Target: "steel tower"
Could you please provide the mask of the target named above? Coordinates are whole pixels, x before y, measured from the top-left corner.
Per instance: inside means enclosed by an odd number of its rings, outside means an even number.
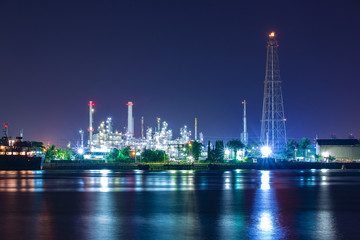
[[[270,146],[274,155],[279,154],[283,151],[286,144],[286,132],[284,110],[280,74],[279,61],[278,48],[279,46],[275,38],[275,34],[273,31],[269,36],[267,47],[266,69],[264,85],[264,91],[263,108],[261,126],[261,143]]]

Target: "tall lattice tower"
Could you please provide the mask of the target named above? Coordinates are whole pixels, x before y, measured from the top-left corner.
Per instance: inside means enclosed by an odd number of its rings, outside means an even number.
[[[263,108],[261,126],[261,142],[271,147],[273,154],[280,154],[284,150],[286,143],[286,132],[284,110],[280,74],[279,61],[278,48],[279,46],[275,38],[275,34],[273,31],[269,36],[267,47],[266,69],[264,85],[264,91]]]

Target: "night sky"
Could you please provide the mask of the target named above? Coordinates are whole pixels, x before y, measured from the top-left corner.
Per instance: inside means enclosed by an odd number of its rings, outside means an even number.
[[[193,130],[194,118],[198,117],[199,131],[203,132],[206,140],[239,138],[242,128],[242,99],[248,100],[248,127],[250,140],[259,138],[265,71],[267,35],[272,31],[276,32],[280,47],[280,66],[288,137],[297,139],[303,137],[316,138],[328,138],[332,132],[345,139],[350,131],[360,139],[359,87],[360,83],[360,4],[359,0],[331,1],[195,1],[90,1],[67,0],[55,1],[25,1],[1,0],[0,5],[0,58],[1,102],[0,124],[8,123],[10,135],[15,136],[23,128],[26,140],[38,140],[63,145],[70,141],[74,143],[79,139],[78,129],[88,129],[88,101],[92,100],[97,104],[94,118],[95,128],[108,117],[112,117],[116,129],[123,130],[127,123],[127,101],[134,101],[135,136],[140,136],[140,117],[145,116],[145,126],[156,126],[156,117],[166,120],[177,137],[181,126],[186,124]]]

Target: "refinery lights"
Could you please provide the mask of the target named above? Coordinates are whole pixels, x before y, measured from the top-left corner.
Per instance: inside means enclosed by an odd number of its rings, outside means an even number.
[[[86,154],[77,152],[80,154],[84,154],[84,159],[102,158],[113,149],[121,149],[129,147],[134,154],[139,155],[143,149],[158,150],[164,150],[171,159],[180,158],[184,158],[185,155],[182,150],[183,146],[191,140],[191,133],[186,126],[180,129],[180,137],[175,139],[173,137],[173,131],[168,128],[168,123],[157,118],[157,127],[147,127],[144,137],[143,127],[144,119],[142,116],[142,134],[141,138],[136,138],[134,135],[134,131],[133,102],[129,102],[126,104],[128,109],[128,115],[127,128],[122,132],[114,130],[113,125],[113,119],[109,117],[106,121],[102,121],[99,125],[96,132],[94,131],[93,124],[93,109],[94,103],[90,100],[89,107],[89,137],[88,150]],[[199,141],[203,143],[203,136],[201,132],[199,135]],[[83,144],[82,143],[78,150],[82,149]]]

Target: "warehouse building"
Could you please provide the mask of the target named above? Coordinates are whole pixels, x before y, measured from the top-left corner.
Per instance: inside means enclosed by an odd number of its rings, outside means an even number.
[[[333,157],[338,161],[342,160],[343,161],[352,161],[356,160],[359,161],[360,159],[360,144],[359,140],[355,139],[317,139],[316,142],[316,153],[324,158],[324,160],[328,160],[332,157]]]

